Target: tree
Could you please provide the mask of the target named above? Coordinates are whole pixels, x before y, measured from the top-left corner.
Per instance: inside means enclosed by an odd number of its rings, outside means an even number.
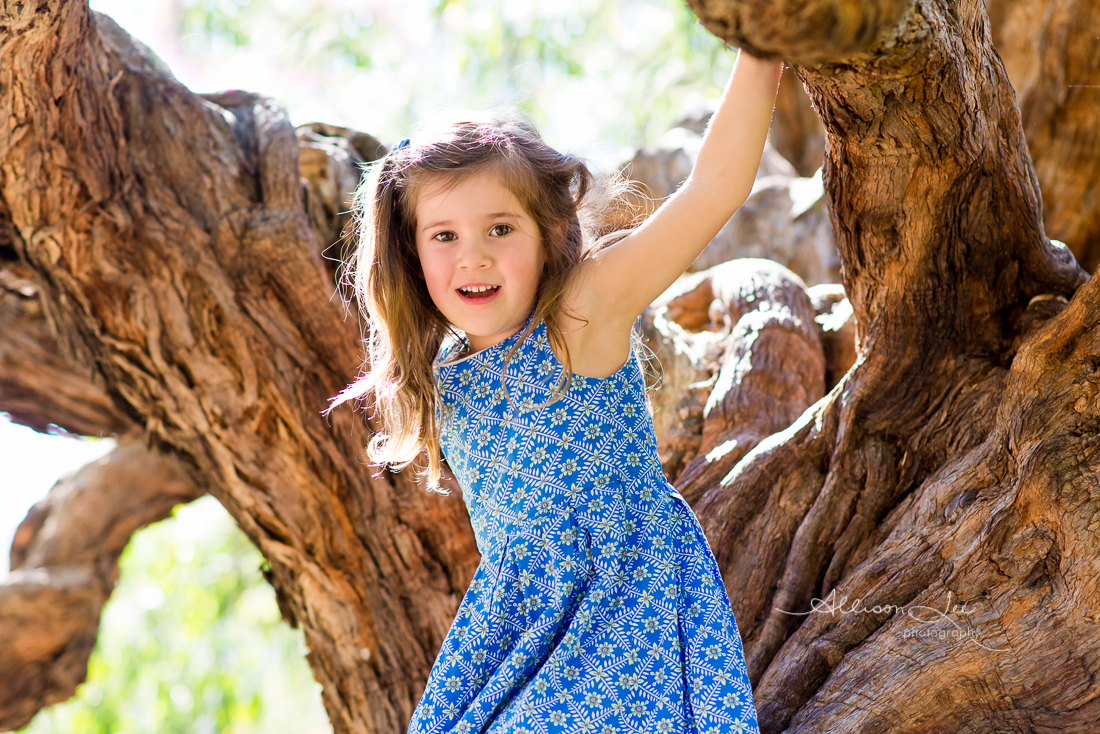
[[[435,499],[398,474],[373,481],[359,460],[367,428],[351,410],[326,422],[319,412],[358,369],[357,330],[332,295],[333,274],[320,254],[328,234],[311,225],[308,197],[299,183],[299,139],[281,111],[252,95],[233,93],[204,99],[190,93],[106,18],[91,13],[83,2],[56,2],[37,6],[3,5],[4,69],[3,198],[10,214],[11,245],[33,274],[58,350],[77,373],[89,373],[107,399],[102,412],[139,430],[146,445],[223,503],[267,559],[285,620],[302,625],[336,730],[396,731],[407,720],[455,608],[478,560],[460,496]],[[37,644],[4,644],[3,726],[18,726],[35,708],[71,695],[73,679],[55,675],[54,663],[91,648],[81,636],[63,642],[40,636]],[[24,600],[54,591],[61,574],[17,573]],[[67,418],[41,406],[49,420],[65,427]]]
[[[826,130],[824,181],[857,334],[858,360],[833,386],[815,317],[837,298],[811,298],[789,275],[739,260],[708,273],[693,289],[651,309],[646,323],[672,369],[693,340],[708,341],[721,355],[710,386],[683,388],[683,399],[703,400],[700,449],[675,479],[708,532],[738,617],[764,730],[996,731],[1020,727],[1086,730],[1097,718],[1096,643],[1087,610],[1057,608],[1059,599],[1096,600],[1096,507],[1100,287],[1044,229],[1040,193],[1014,96],[979,0],[869,0],[861,4],[824,0],[777,6],[757,0],[691,1],[692,8],[714,34],[755,54],[791,62]],[[322,254],[340,229],[323,191],[345,186],[351,163],[378,155],[377,141],[321,126],[296,132],[273,103],[245,93],[192,95],[108,19],[71,0],[0,4],[0,106],[10,123],[0,131],[1,252],[20,279],[0,316],[16,326],[0,366],[0,407],[27,424],[138,435],[155,462],[220,500],[267,559],[284,619],[302,627],[335,731],[402,732],[478,559],[460,495],[429,496],[403,473],[372,476],[359,459],[369,431],[359,414],[319,412],[358,369],[357,332],[332,294],[333,272]],[[18,560],[15,581],[0,588],[0,726],[19,726],[40,707],[72,694],[94,621],[67,637],[25,627],[13,637],[6,623],[19,605],[60,603],[65,580],[112,563],[111,553],[76,555],[64,574],[47,564],[46,539],[28,517]],[[1096,35],[1096,13],[1068,2],[1039,1],[1089,23],[1061,23],[1052,33]],[[862,599],[860,613],[808,612],[817,598]],[[46,364],[68,392],[20,367],[31,354],[51,354]],[[1096,147],[1057,144],[1047,155],[1096,159]],[[777,404],[790,413],[786,427],[763,420]],[[943,612],[917,618],[915,604]]]
[[[1095,537],[1089,530],[1097,478],[1096,325],[1100,287],[1043,229],[1041,198],[1013,95],[981,2],[807,3],[789,7],[693,0],[692,7],[712,32],[755,53],[780,56],[794,63],[827,133],[823,175],[842,264],[844,286],[858,322],[859,359],[836,389],[737,463],[716,486],[684,486],[716,550],[746,643],[763,726],[781,730],[999,731],[1019,727],[1084,731],[1098,718],[1092,670],[1088,612],[1058,607],[1061,600],[1096,598]],[[829,597],[852,600],[869,613],[794,615]],[[1096,35],[1094,11],[1061,26],[1058,32]],[[908,604],[942,611],[926,625],[892,607]],[[961,641],[950,634],[957,624],[969,635]]]
[[[1100,154],[1100,131],[1095,123],[1096,96],[1100,83],[1100,57],[1095,40],[1100,23],[1100,10],[1095,3],[1076,1],[1051,2],[990,0],[988,6],[994,41],[1004,59],[1005,69],[1013,83],[1021,111],[1022,122],[1043,196],[1043,223],[1049,235],[1066,243],[1084,268],[1092,273],[1100,264],[1100,193],[1093,182],[1095,162]]]

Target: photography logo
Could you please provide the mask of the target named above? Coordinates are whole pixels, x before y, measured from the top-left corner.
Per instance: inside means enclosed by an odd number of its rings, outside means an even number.
[[[975,629],[961,625],[949,615],[968,615],[965,602],[961,604],[951,604],[952,591],[949,591],[947,603],[943,610],[921,605],[876,605],[872,607],[864,607],[860,598],[850,602],[846,596],[838,600],[834,589],[827,599],[814,598],[811,602],[811,610],[807,612],[793,612],[775,608],[776,611],[795,616],[804,616],[815,613],[840,614],[873,614],[878,615],[902,613],[918,623],[917,627],[910,626],[895,633],[903,639],[950,639],[970,641],[986,650],[997,652],[1005,651],[1009,648],[990,648],[978,641],[978,634]]]

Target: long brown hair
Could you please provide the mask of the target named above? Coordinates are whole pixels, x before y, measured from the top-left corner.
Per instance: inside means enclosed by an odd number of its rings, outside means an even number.
[[[628,210],[629,184],[619,173],[597,178],[577,156],[559,153],[544,142],[531,122],[516,109],[500,108],[482,113],[464,113],[427,121],[408,140],[371,165],[354,195],[352,239],[354,250],[346,260],[342,282],[353,289],[368,327],[365,370],[355,382],[332,399],[326,414],[339,404],[372,394],[375,417],[381,418],[382,427],[370,440],[366,450],[371,463],[401,470],[426,451],[428,463],[421,474],[429,490],[440,492],[441,460],[437,408],[439,398],[432,368],[446,335],[458,336],[431,298],[421,274],[415,237],[417,198],[429,184],[454,185],[473,174],[490,171],[498,175],[539,227],[545,263],[537,288],[533,318],[505,356],[505,367],[525,337],[544,319],[557,352],[565,355],[563,376],[549,402],[569,388],[572,375],[570,354],[555,316],[564,307],[563,298],[571,273],[584,259],[630,232],[608,228],[609,214]],[[641,347],[636,335],[632,336],[632,351]]]

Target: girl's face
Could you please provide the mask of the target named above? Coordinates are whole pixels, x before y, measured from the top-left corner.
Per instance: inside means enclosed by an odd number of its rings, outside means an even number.
[[[424,279],[431,298],[448,321],[465,332],[475,352],[502,341],[520,330],[532,308],[544,261],[542,243],[537,224],[496,174],[487,171],[471,175],[449,189],[433,182],[424,187],[416,203],[416,244]]]

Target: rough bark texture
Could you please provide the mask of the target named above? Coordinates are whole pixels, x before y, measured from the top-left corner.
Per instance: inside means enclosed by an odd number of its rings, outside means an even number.
[[[176,504],[194,499],[203,492],[185,474],[175,457],[145,447],[139,428],[115,407],[94,370],[64,358],[32,271],[13,259],[15,236],[0,211],[0,228],[8,234],[0,246],[0,405],[18,423],[43,431],[55,429],[83,435],[120,435],[120,442],[112,454],[61,480],[42,501],[33,506],[17,530],[10,553],[11,574],[0,585],[0,731],[23,725],[42,707],[71,697],[86,675],[88,659],[95,644],[101,610],[117,580],[119,556],[134,530],[166,517]]]
[[[12,421],[46,433],[52,424],[75,434],[101,436],[122,433],[134,426],[132,420],[115,406],[92,365],[80,364],[66,358],[59,350],[57,334],[33,272],[25,265],[15,260],[14,233],[9,231],[10,236],[0,240],[0,335],[0,409],[10,414]],[[12,221],[0,210],[0,231]]]
[[[88,660],[96,642],[101,610],[118,579],[118,559],[134,530],[168,516],[175,505],[192,500],[203,494],[173,458],[145,448],[139,435],[128,435],[111,454],[60,480],[43,500],[35,505],[17,529],[11,552],[11,574],[0,585],[0,731],[15,728],[27,722],[40,708],[69,698],[86,677]]]
[[[1100,165],[1100,126],[1097,122],[1097,110],[1100,105],[1100,5],[1092,0],[989,0],[988,9],[995,43],[1017,96],[1023,125],[1043,197],[1043,218],[1045,230],[1051,237],[1065,242],[1085,269],[1092,273],[1100,264],[1100,189],[1095,182]]]
[[[791,163],[799,176],[810,177],[821,167],[824,154],[824,132],[820,119],[813,109],[800,81],[790,66],[783,71],[775,105],[769,137],[776,150]]]
[[[1044,234],[1040,198],[1012,90],[995,50],[982,2],[691,0],[700,17],[716,34],[755,53],[792,62],[827,132],[822,181],[840,256],[844,293],[826,285],[808,289],[786,268],[741,259],[693,275],[651,308],[643,319],[664,384],[654,397],[665,470],[686,491],[715,551],[741,628],[764,731],[1088,731],[1100,717],[1097,642],[1090,607],[1098,596],[1097,508],[1100,467],[1100,285]],[[354,178],[354,163],[378,155],[378,142],[320,124],[295,131],[271,102],[240,92],[197,97],[178,84],[112,24],[79,2],[44,1],[35,7],[0,2],[0,172],[0,246],[26,268],[7,280],[1,317],[29,335],[1,345],[0,401],[23,406],[25,422],[137,425],[154,453],[220,500],[272,564],[271,580],[287,622],[302,626],[336,732],[402,732],[478,558],[461,498],[428,496],[404,474],[373,477],[360,459],[369,427],[349,409],[324,422],[318,413],[358,369],[357,326],[333,296],[331,248],[342,227],[340,193]],[[80,664],[36,668],[36,690],[0,702],[0,714],[10,726],[76,684]],[[21,368],[48,331],[62,357],[50,382],[29,380]],[[57,650],[77,650],[94,623],[89,608],[81,627],[51,638]],[[28,570],[39,538],[32,512],[16,554]],[[85,385],[54,405],[40,402],[53,379]],[[80,543],[68,543],[58,566],[84,562]],[[1090,142],[1089,133],[1057,128],[1059,137]],[[816,598],[851,604],[809,612]],[[10,652],[34,630],[0,642]],[[26,309],[40,295],[41,322]]]
[[[770,260],[742,258],[719,265],[681,283],[647,311],[644,332],[649,336],[662,370],[662,385],[654,400],[654,413],[664,473],[688,497],[693,486],[711,486],[765,436],[787,427],[825,392],[826,366],[821,327],[805,285],[792,271]]]
[[[459,494],[429,496],[404,474],[373,478],[360,459],[368,428],[352,410],[337,411],[328,422],[319,413],[359,368],[358,326],[334,295],[333,272],[321,253],[334,239],[316,224],[329,218],[300,180],[299,138],[281,111],[267,100],[239,92],[200,97],[187,91],[109,20],[78,2],[3,3],[0,10],[0,112],[9,123],[0,131],[1,190],[15,233],[11,246],[35,273],[57,329],[65,359],[93,367],[115,407],[144,430],[145,440],[158,452],[175,457],[193,482],[218,497],[270,562],[274,584],[287,622],[301,624],[336,732],[403,731],[477,560],[476,547]],[[342,149],[337,136],[314,131]]]
[[[1100,5],[1090,0],[987,0],[986,4],[994,42],[1021,108],[1023,129],[1042,194],[1044,228],[1049,237],[1065,242],[1085,270],[1092,272],[1100,265],[1100,187],[1095,186],[1095,173],[1100,167],[1100,126],[1095,122],[1100,96]],[[780,85],[770,136],[775,147],[802,176],[810,176],[823,160],[824,129],[792,67],[786,68]]]
[[[823,174],[842,264],[843,283],[858,324],[859,359],[837,386],[790,425],[759,443],[718,484],[690,497],[719,559],[746,645],[764,731],[1088,731],[1100,716],[1097,643],[1087,609],[1097,597],[1097,542],[1090,530],[1098,498],[1097,336],[1099,285],[1043,233],[1039,193],[1011,87],[997,55],[982,2],[814,2],[775,7],[754,1],[692,0],[692,7],[712,32],[759,55],[793,62],[828,133]],[[815,609],[815,598],[849,604]]]
[[[1100,192],[1094,184],[1095,172],[1100,166],[1100,126],[1094,123],[1100,84],[1100,6],[1087,0],[1071,2],[1044,0],[986,0],[994,43],[1021,107],[1024,132],[1043,195],[1043,218],[1046,234],[1067,244],[1084,269],[1091,272],[1100,264]],[[769,135],[775,147],[802,176],[809,176],[821,165],[824,151],[824,129],[792,67],[785,68]]]
[[[855,319],[839,284],[805,287],[796,274],[772,261],[744,257],[680,279],[642,314],[641,333],[655,358],[645,362],[658,445],[665,477],[690,493],[685,484],[701,485],[703,478],[688,479],[684,468],[691,464],[693,474],[714,474],[731,466],[766,435],[787,426],[810,404],[835,385],[856,360]],[[717,447],[721,442],[712,464],[701,457]]]

